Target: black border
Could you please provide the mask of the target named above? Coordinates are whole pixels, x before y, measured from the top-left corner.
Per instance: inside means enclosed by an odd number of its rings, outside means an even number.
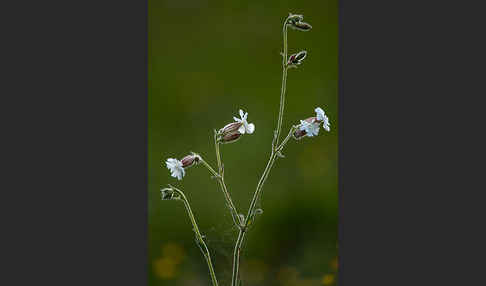
[[[8,85],[9,90],[1,93],[12,102],[2,104],[4,111],[15,111],[10,114],[3,112],[12,133],[2,135],[3,141],[12,144],[3,149],[9,155],[2,158],[8,173],[3,183],[8,183],[2,189],[6,197],[2,199],[2,258],[4,267],[0,280],[0,285],[147,285],[147,144],[148,20],[147,1],[88,1],[75,2],[46,1],[33,3],[18,2],[18,6],[3,9],[12,19],[5,19],[9,30],[2,41],[9,50],[5,55],[9,62],[3,62],[2,66],[7,69],[3,86]]]

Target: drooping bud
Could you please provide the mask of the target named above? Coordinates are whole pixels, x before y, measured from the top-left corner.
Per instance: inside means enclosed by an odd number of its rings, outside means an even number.
[[[163,188],[165,189],[161,189],[161,199],[164,200],[170,200],[175,198],[175,192],[170,188]]]
[[[293,14],[289,13],[289,17],[287,18],[288,24],[292,24],[296,22],[301,22],[303,19],[303,15]]]
[[[186,156],[181,160],[183,169],[184,168],[187,168],[197,164],[201,159],[202,158],[198,155],[193,153],[191,154]]]
[[[234,122],[229,124],[228,124],[218,131],[218,142],[224,144],[228,143],[232,143],[236,141],[241,137],[242,133],[240,133],[239,129],[242,125],[244,123],[238,122]]]
[[[292,54],[289,58],[287,64],[288,65],[300,65],[305,58],[307,54],[307,52],[306,51],[302,51],[296,54]]]
[[[293,29],[303,31],[308,31],[312,29],[312,26],[309,24],[305,22],[303,22],[303,15],[299,15],[293,14],[290,13],[288,18],[287,19],[287,25],[288,25]]]
[[[309,24],[308,23],[299,21],[300,22],[292,22],[290,25],[290,27],[296,30],[304,31],[308,31],[312,29],[312,26]]]

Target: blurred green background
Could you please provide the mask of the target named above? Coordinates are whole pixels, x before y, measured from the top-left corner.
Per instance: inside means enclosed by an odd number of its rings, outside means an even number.
[[[230,285],[232,251],[237,234],[217,183],[203,166],[189,168],[182,182],[172,178],[163,161],[170,157],[181,159],[191,151],[198,152],[212,165],[217,166],[212,138],[213,129],[218,129],[231,122],[241,108],[249,113],[249,122],[257,126],[253,135],[245,135],[236,143],[223,145],[221,149],[228,188],[239,211],[246,214],[256,185],[268,159],[273,131],[277,121],[281,80],[282,23],[289,12],[304,15],[304,20],[314,26],[311,32],[288,31],[289,54],[306,49],[309,54],[300,68],[288,70],[287,97],[283,132],[284,136],[292,124],[314,115],[314,107],[321,106],[331,120],[331,133],[326,133],[322,128],[318,137],[289,142],[284,151],[286,158],[277,161],[265,185],[261,207],[265,211],[257,220],[247,237],[242,254],[241,272],[244,286],[275,285],[336,285],[338,247],[337,242],[338,218],[337,155],[338,145],[337,99],[338,51],[338,15],[337,0],[319,1],[223,1],[149,0],[149,53],[148,146],[149,285],[210,285],[207,266],[195,243],[190,223],[182,203],[160,200],[160,188],[170,183],[184,190],[191,204],[201,231],[206,236],[220,285]]]

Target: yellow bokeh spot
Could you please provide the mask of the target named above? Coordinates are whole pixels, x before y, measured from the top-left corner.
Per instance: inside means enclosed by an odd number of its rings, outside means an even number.
[[[322,282],[323,285],[330,285],[334,283],[334,275],[332,274],[328,274],[324,275]]]
[[[155,274],[160,278],[165,279],[171,279],[175,277],[176,275],[176,264],[171,258],[167,258],[163,257],[165,258],[160,258],[154,261],[153,265]]]

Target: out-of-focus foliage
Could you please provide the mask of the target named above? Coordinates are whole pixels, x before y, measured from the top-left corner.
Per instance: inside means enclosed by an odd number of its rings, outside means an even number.
[[[190,223],[182,203],[175,201],[160,201],[160,189],[170,183],[184,190],[190,202],[202,233],[206,236],[220,285],[228,285],[231,277],[232,250],[237,234],[218,184],[203,166],[189,168],[183,180],[179,181],[171,177],[163,162],[170,157],[181,159],[191,151],[199,153],[212,165],[216,166],[212,129],[218,129],[231,122],[241,108],[249,113],[248,120],[256,125],[255,134],[243,136],[238,142],[221,146],[228,188],[239,211],[246,214],[252,195],[269,156],[272,133],[277,123],[281,78],[282,23],[289,12],[303,14],[304,20],[314,27],[310,32],[288,31],[289,55],[305,49],[308,53],[306,60],[296,69],[289,70],[287,85],[287,100],[282,134],[286,135],[291,125],[315,114],[314,107],[321,106],[331,120],[331,133],[326,133],[322,128],[318,137],[289,142],[283,153],[287,157],[277,161],[264,187],[263,200],[260,206],[264,211],[248,234],[243,251],[241,271],[244,286],[273,285],[336,285],[337,261],[338,194],[337,179],[338,122],[337,87],[338,65],[338,18],[337,0],[311,1],[262,1],[256,0],[234,1],[158,0],[149,0],[149,54],[148,146],[149,212],[149,285],[211,285],[206,263],[195,243]]]

